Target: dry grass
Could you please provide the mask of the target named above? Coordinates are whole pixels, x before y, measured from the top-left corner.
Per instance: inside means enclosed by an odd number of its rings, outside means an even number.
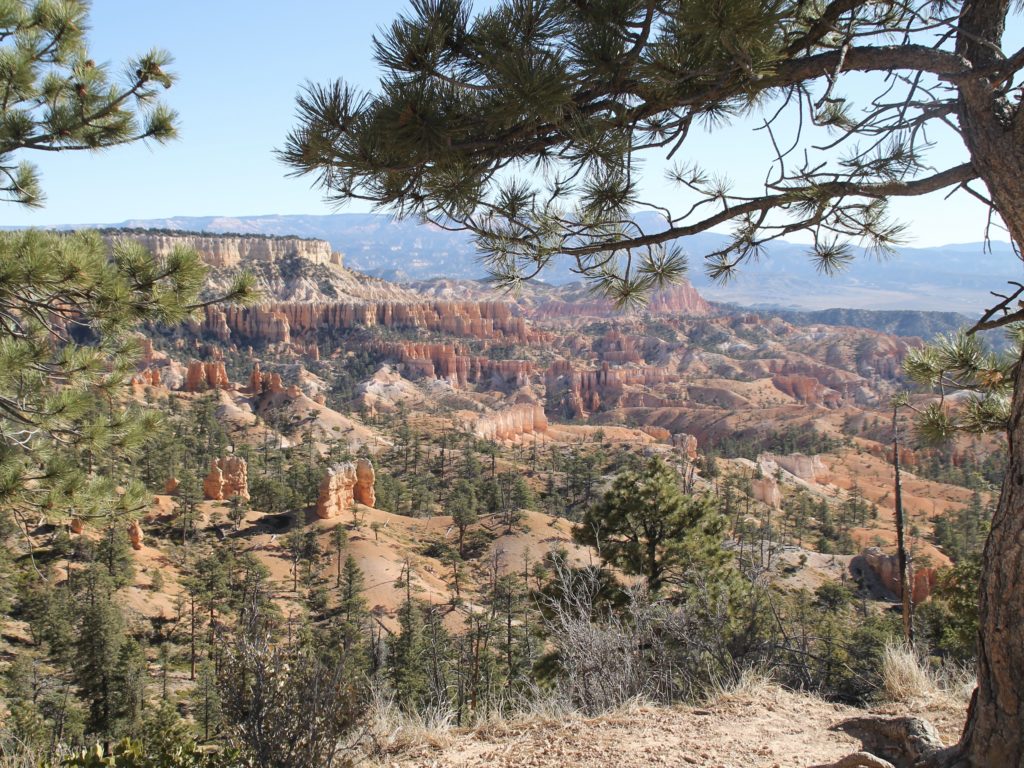
[[[920,661],[915,651],[902,644],[890,642],[884,650],[882,664],[882,674],[883,688],[888,699],[895,702],[908,702],[932,697],[940,693],[940,687],[936,678]]]
[[[930,667],[923,663],[915,651],[902,643],[893,643],[886,646],[883,656],[882,667],[883,690],[887,699],[892,702],[903,703],[929,701],[957,706],[964,705],[969,699],[974,686],[973,671],[963,667],[949,665]]]

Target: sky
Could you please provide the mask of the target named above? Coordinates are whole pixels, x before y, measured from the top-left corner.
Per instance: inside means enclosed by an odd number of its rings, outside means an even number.
[[[340,78],[372,90],[378,74],[372,55],[372,36],[408,7],[408,0],[293,0],[287,5],[256,0],[185,0],[140,3],[135,0],[94,0],[91,15],[90,49],[94,60],[111,63],[114,72],[128,58],[156,46],[171,51],[178,82],[165,94],[165,101],[180,113],[180,139],[167,145],[147,144],[113,148],[98,154],[67,153],[28,157],[42,170],[46,207],[35,212],[13,205],[0,206],[0,226],[45,226],[58,224],[115,223],[123,220],[188,216],[238,216],[272,214],[325,214],[340,211],[363,212],[365,207],[334,208],[323,201],[321,192],[310,187],[310,178],[291,178],[273,154],[294,124],[294,100],[302,83]],[[960,193],[947,202],[936,196],[898,202],[893,212],[910,226],[907,245],[926,246],[982,240],[987,213],[981,204]],[[771,150],[766,132],[752,133],[747,125],[698,136],[690,145],[690,156],[735,181],[756,184],[766,175],[765,155]],[[664,164],[653,158],[644,169],[645,192],[652,201],[669,204],[679,196],[663,179]],[[956,137],[944,137],[935,156],[936,163],[959,162],[966,156]]]

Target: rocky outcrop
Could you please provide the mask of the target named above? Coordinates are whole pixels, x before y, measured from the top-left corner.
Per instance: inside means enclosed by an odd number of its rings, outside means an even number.
[[[133,375],[131,382],[132,385],[141,387],[150,386],[161,386],[162,380],[159,368],[147,367]]]
[[[816,378],[812,376],[796,375],[778,375],[773,377],[772,382],[777,389],[801,403],[809,405],[823,405],[829,408],[836,408],[841,405],[842,397],[840,393],[827,388]]]
[[[379,327],[407,330],[422,330],[478,339],[532,343],[546,339],[547,335],[532,328],[523,317],[515,315],[511,304],[491,301],[471,302],[426,302],[368,301],[363,303],[347,302],[284,302],[252,307],[207,308],[203,329],[223,336],[223,331],[214,330],[226,326],[231,337],[271,343],[284,342],[307,335],[314,336],[320,330],[344,330]]]
[[[164,494],[169,495],[173,495],[177,493],[180,483],[178,479],[172,476],[165,482],[163,490]]]
[[[479,438],[489,440],[505,440],[536,433],[545,433],[548,428],[548,420],[541,405],[524,403],[516,405],[504,410],[478,418],[472,425],[473,433]]]
[[[369,459],[361,458],[355,462],[356,481],[353,490],[354,501],[370,507],[375,507],[375,472],[372,464]]]
[[[696,437],[692,435],[684,433],[676,433],[671,435],[671,444],[690,461],[695,461],[698,456],[698,442]]]
[[[782,496],[778,483],[774,477],[764,476],[765,477],[751,479],[752,498],[775,509],[781,508]]]
[[[322,519],[332,519],[350,511],[355,501],[372,507],[375,503],[375,493],[374,489],[375,475],[371,462],[366,459],[360,459],[355,462],[348,462],[336,465],[328,469],[320,484],[316,510],[317,516]]]
[[[382,355],[393,358],[399,363],[401,372],[411,378],[434,378],[449,381],[455,388],[463,388],[470,384],[477,384],[500,390],[516,389],[525,386],[534,372],[533,363],[521,360],[493,360],[488,357],[469,355],[461,345],[425,343],[398,342],[376,345],[375,350]]]
[[[154,232],[125,230],[107,233],[108,241],[127,239],[138,241],[158,257],[166,257],[176,248],[182,247],[196,250],[207,265],[218,268],[236,267],[246,262],[272,263],[288,257],[297,256],[314,264],[342,265],[342,256],[332,251],[330,244],[326,241],[288,237],[277,237],[186,233]]]
[[[230,384],[223,361],[204,362],[193,358],[188,365],[182,388],[186,391],[193,392],[205,391],[209,389],[224,389],[229,388]]]
[[[902,598],[902,585],[899,572],[898,557],[884,553],[880,548],[870,547],[850,561],[850,571],[854,578],[872,592],[882,591],[882,596],[894,598],[898,600]],[[912,562],[908,567],[910,582],[912,586],[912,601],[916,604],[926,601],[936,586],[937,570],[930,567],[914,568]]]
[[[232,456],[213,460],[210,471],[203,481],[204,498],[211,500],[224,500],[237,496],[247,501],[250,499],[247,480],[247,462],[242,458]]]
[[[134,550],[138,551],[143,548],[144,536],[140,523],[136,520],[133,520],[128,527],[128,535],[131,546]]]
[[[578,370],[569,360],[557,360],[545,372],[545,382],[549,412],[572,418],[579,418],[604,409],[608,409],[623,405],[627,387],[649,387],[671,381],[673,377],[668,368],[651,366],[611,368],[606,362],[597,370]],[[647,395],[630,398],[629,407],[666,407],[669,403],[662,398]]]
[[[794,476],[809,483],[826,484],[831,480],[831,473],[828,467],[819,455],[810,456],[799,453],[784,455],[769,454],[765,453],[758,457],[758,462],[764,472],[770,473],[774,465],[784,470]]]

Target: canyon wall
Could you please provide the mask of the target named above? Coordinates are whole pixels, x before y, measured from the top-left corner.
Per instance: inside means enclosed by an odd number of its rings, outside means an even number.
[[[546,432],[548,428],[548,421],[543,408],[540,404],[534,404],[525,403],[515,405],[507,409],[481,417],[474,422],[472,426],[473,433],[481,439],[494,440],[512,439],[520,436]]]
[[[556,360],[545,372],[545,381],[549,410],[556,414],[560,413],[570,418],[578,418],[597,411],[627,404],[632,407],[663,407],[670,404],[662,398],[645,393],[631,393],[627,403],[625,390],[627,386],[652,386],[672,381],[674,377],[669,368],[652,366],[612,368],[606,362],[597,370],[578,370],[569,360]]]
[[[500,302],[441,302],[368,301],[363,303],[349,302],[287,302],[267,304],[255,307],[208,307],[201,329],[225,343],[233,337],[270,343],[290,343],[293,338],[326,330],[343,330],[379,327],[401,329],[416,329],[478,339],[532,343],[544,341],[549,335],[533,330],[524,318],[513,314],[511,305]]]
[[[165,257],[177,247],[184,247],[196,250],[207,265],[218,268],[231,268],[240,266],[245,262],[258,262],[271,263],[292,255],[296,255],[315,264],[342,266],[342,256],[332,250],[327,241],[285,237],[267,237],[236,235],[206,235],[190,233],[176,234],[125,230],[106,233],[105,238],[110,242],[122,239],[136,240],[157,256]]]
[[[481,356],[470,355],[459,345],[431,343],[396,342],[374,345],[374,350],[383,355],[394,358],[402,367],[402,373],[411,378],[425,377],[447,380],[456,388],[463,388],[470,384],[481,384],[499,390],[515,389],[527,385],[535,370],[532,362],[521,360],[494,360]]]

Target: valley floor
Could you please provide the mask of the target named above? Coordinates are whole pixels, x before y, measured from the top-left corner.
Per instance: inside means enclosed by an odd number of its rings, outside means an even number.
[[[406,744],[379,758],[373,765],[394,768],[439,768],[443,766],[487,766],[492,768],[578,766],[582,768],[639,768],[649,766],[699,766],[703,768],[804,768],[827,765],[861,748],[857,741],[836,727],[846,719],[865,715],[863,710],[829,703],[810,695],[790,692],[768,684],[753,684],[723,695],[703,707],[671,707],[639,706],[596,718],[532,718],[402,740]],[[873,714],[914,714],[931,720],[947,743],[957,740],[967,706],[940,696],[932,700],[875,708]]]

